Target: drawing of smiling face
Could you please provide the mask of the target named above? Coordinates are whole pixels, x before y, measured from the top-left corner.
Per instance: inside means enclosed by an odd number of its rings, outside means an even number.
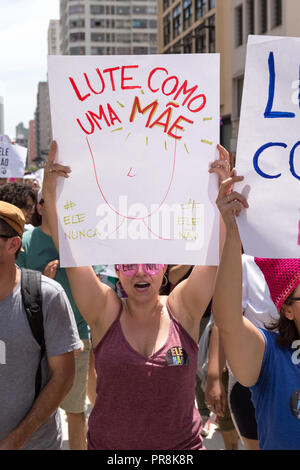
[[[95,134],[87,138],[88,156],[93,167],[96,182],[99,192],[99,199],[108,205],[111,210],[124,217],[140,219],[150,215],[153,211],[164,203],[171,189],[175,172],[177,142],[163,133],[162,129],[139,129],[134,125],[116,129],[109,131],[110,135],[106,141],[110,144],[103,145],[104,140],[101,135]],[[120,197],[127,197],[127,206],[120,207]],[[135,214],[132,208],[135,203],[139,203],[139,209]]]

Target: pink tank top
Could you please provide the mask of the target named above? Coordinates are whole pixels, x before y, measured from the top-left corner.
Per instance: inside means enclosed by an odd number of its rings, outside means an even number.
[[[121,310],[117,318],[94,350],[96,371],[98,375],[97,386],[97,400],[89,418],[88,441],[88,450],[194,450],[203,449],[201,434],[201,418],[195,406],[195,392],[198,346],[191,337],[175,318],[167,305],[171,321],[169,333],[165,345],[148,359],[134,350],[125,339],[120,322]]]

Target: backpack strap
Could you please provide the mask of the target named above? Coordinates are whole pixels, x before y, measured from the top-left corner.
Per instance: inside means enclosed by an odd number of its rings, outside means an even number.
[[[45,343],[43,321],[42,305],[41,282],[41,274],[40,272],[22,268],[21,271],[21,289],[22,299],[29,324],[34,337],[41,349],[40,359],[35,382],[35,400],[41,391],[42,379],[41,362],[46,350]]]

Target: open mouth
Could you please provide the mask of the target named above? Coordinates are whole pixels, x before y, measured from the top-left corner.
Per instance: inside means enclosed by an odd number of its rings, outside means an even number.
[[[141,291],[146,290],[149,286],[150,288],[150,283],[144,282],[137,282],[139,283],[135,283],[134,286],[137,289]]]

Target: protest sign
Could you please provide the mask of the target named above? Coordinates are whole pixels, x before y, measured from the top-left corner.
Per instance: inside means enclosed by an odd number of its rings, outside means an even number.
[[[217,194],[217,176],[208,174],[209,165],[216,157],[216,146],[219,140],[219,54],[193,54],[181,56],[167,55],[143,56],[48,56],[48,74],[53,136],[58,145],[57,160],[72,167],[71,178],[58,182],[59,243],[62,266],[143,262],[193,264],[218,264],[219,219],[214,202]]]
[[[300,61],[300,38],[285,38],[266,36],[250,36],[248,44],[237,153],[237,173],[246,177],[244,183],[237,185],[237,190],[245,192],[250,206],[238,219],[243,247],[247,254],[259,257],[278,258],[298,258],[300,254],[300,200],[300,83],[299,79]]]
[[[25,167],[27,154],[27,148],[14,144],[12,144],[8,136],[2,135],[0,137],[0,178],[23,178],[24,174]]]

